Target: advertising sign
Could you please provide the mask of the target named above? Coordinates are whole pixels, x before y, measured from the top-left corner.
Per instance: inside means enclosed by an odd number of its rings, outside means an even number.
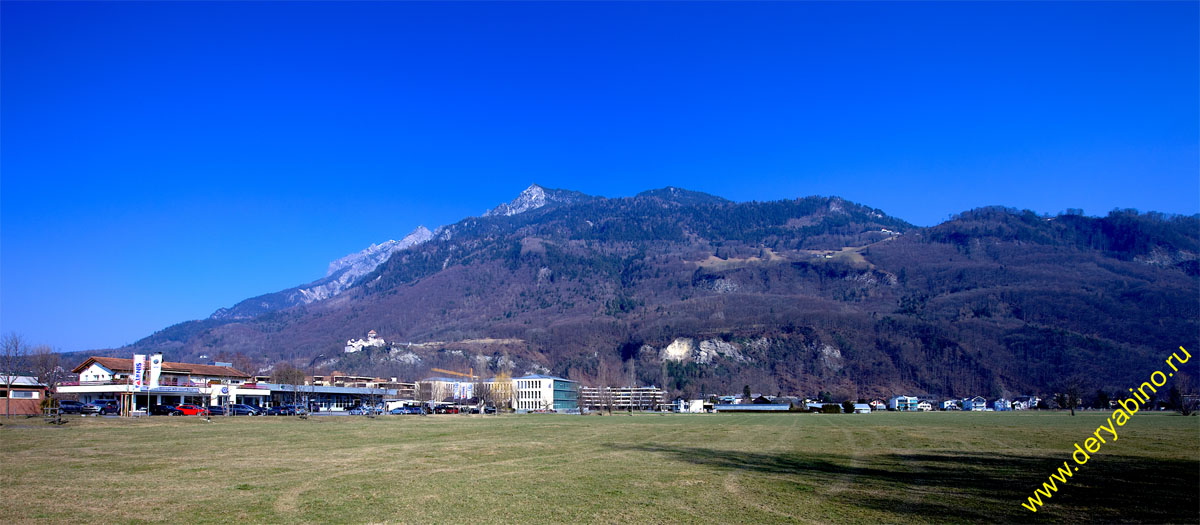
[[[473,397],[473,383],[457,382],[453,384],[453,397],[456,399],[468,399]]]
[[[149,384],[149,388],[159,388],[159,381],[161,373],[162,361],[163,361],[161,352],[151,355],[150,359],[149,374],[150,372]]]
[[[132,378],[133,386],[135,391],[141,391],[145,389],[144,377],[146,356],[142,354],[133,354],[133,367]]]

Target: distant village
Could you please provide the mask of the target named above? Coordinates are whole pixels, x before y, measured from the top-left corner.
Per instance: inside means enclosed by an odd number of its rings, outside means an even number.
[[[304,373],[297,369],[292,376],[255,375],[236,369],[229,362],[187,363],[164,361],[161,353],[126,358],[94,356],[49,378],[43,375],[0,375],[6,401],[0,408],[5,414],[38,415],[56,405],[70,413],[116,415],[178,414],[185,405],[205,414],[368,414],[493,413],[497,412],[578,414],[641,411],[685,413],[750,412],[793,412],[867,414],[880,411],[907,412],[957,411],[996,412],[1065,408],[1073,401],[1077,408],[1083,407],[1077,397],[1058,394],[1048,401],[1034,395],[990,399],[980,396],[949,399],[924,398],[899,393],[886,399],[838,400],[823,392],[814,398],[750,392],[748,385],[739,393],[709,393],[698,399],[670,398],[666,390],[653,386],[584,386],[573,380],[544,374],[479,376],[472,370],[431,369],[434,375],[410,382],[391,377],[358,376],[335,371],[326,374]],[[348,354],[387,344],[373,329],[365,339],[348,340],[343,351]]]

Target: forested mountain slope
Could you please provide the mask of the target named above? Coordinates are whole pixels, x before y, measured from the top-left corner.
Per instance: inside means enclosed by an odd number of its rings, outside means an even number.
[[[398,252],[338,296],[245,319],[195,321],[173,326],[118,352],[162,350],[174,361],[239,354],[264,366],[283,359],[305,364],[319,353],[332,357],[322,364],[342,370],[416,378],[435,366],[491,371],[511,365],[515,372],[544,371],[591,383],[664,385],[685,395],[739,390],[747,383],[756,391],[810,393],[823,390],[853,397],[905,391],[913,394],[994,396],[1047,391],[1069,375],[1086,375],[1094,388],[1120,389],[1153,370],[1171,348],[1197,346],[1200,311],[1200,218],[1116,211],[1101,219],[1074,214],[1049,217],[998,207],[970,211],[932,228],[918,228],[878,210],[836,198],[812,197],[784,201],[736,203],[701,193],[667,187],[629,198],[607,199],[572,193],[523,195],[501,211],[440,228],[432,239]],[[341,346],[373,329],[393,344],[390,349],[342,355]]]

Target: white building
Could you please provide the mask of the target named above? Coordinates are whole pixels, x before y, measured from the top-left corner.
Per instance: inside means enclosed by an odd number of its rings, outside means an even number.
[[[959,400],[946,400],[941,403],[942,410],[949,411],[956,411],[960,410]]]
[[[575,410],[579,410],[579,390],[577,382],[561,378],[539,374],[520,377],[514,379],[513,399],[513,408],[519,412],[530,411],[554,411],[558,412]]]
[[[918,400],[916,397],[900,395],[902,396],[896,396],[888,400],[888,409],[895,411],[917,411]]]
[[[1040,398],[1036,396],[1019,396],[1014,399],[1012,403],[1012,410],[1029,410],[1036,409],[1039,402],[1040,402]]]
[[[917,403],[917,410],[927,412],[935,410],[931,401],[926,400],[922,400]]]
[[[631,408],[639,410],[655,410],[666,403],[666,391],[652,386],[650,387],[582,387],[580,391],[579,404],[584,407],[591,409],[610,408],[614,410],[627,410]]]
[[[704,413],[708,412],[705,408],[705,400],[700,399],[694,400],[688,400],[680,399],[675,402],[675,411],[679,413]]]
[[[135,385],[133,358],[90,357],[71,371],[79,375],[79,380],[59,383],[56,393],[74,395],[83,403],[110,399],[119,401],[124,410],[145,410],[147,402],[152,405],[158,404],[171,405],[188,403],[205,404],[205,397],[212,404],[239,403],[260,404],[270,396],[270,390],[250,382],[251,376],[232,367],[162,361],[161,353],[149,356],[149,360],[159,360],[161,373],[157,385],[150,384],[148,366],[141,386]]]
[[[352,353],[360,351],[367,347],[386,347],[386,342],[383,338],[378,338],[376,331],[370,330],[367,335],[367,339],[354,339],[348,340],[344,349],[344,353]]]

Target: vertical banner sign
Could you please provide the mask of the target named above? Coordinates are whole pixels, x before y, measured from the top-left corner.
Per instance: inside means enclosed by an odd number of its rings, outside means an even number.
[[[149,388],[153,389],[159,387],[159,381],[161,372],[162,360],[162,353],[157,353],[150,356],[150,369]]]
[[[141,354],[134,354],[133,359],[133,369],[132,378],[134,391],[141,391],[145,388],[144,377],[146,356]]]

